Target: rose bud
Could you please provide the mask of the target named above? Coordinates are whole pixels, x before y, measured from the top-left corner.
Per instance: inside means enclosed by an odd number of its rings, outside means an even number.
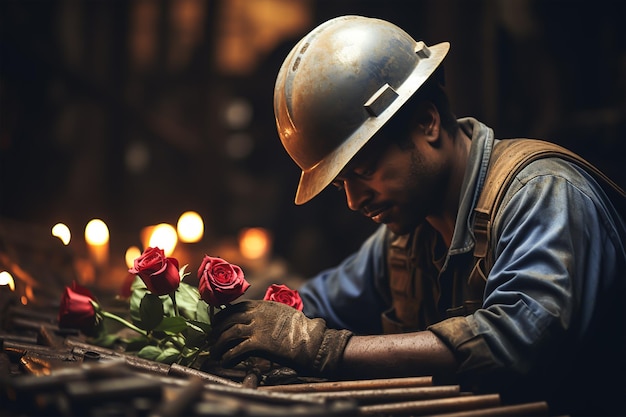
[[[166,257],[162,249],[148,247],[141,256],[134,260],[134,267],[128,270],[129,272],[138,275],[143,281],[150,292],[156,295],[164,295],[172,293],[179,287],[180,283],[179,264],[177,259]]]
[[[302,312],[303,306],[303,302],[297,290],[293,290],[285,285],[281,284],[273,284],[268,287],[263,300],[269,301],[273,301],[288,305]]]
[[[62,297],[58,317],[58,324],[60,328],[68,328],[77,329],[88,335],[93,334],[96,328],[97,322],[96,312],[92,301],[95,302],[95,298],[87,288],[81,286],[73,281],[72,288],[66,287]]]
[[[245,280],[243,272],[239,266],[231,264],[221,258],[205,255],[198,271],[199,284],[198,288],[201,298],[210,305],[215,307],[227,304],[238,298],[249,288],[250,284]]]

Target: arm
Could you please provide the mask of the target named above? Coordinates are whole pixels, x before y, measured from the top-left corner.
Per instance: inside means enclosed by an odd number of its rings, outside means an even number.
[[[249,356],[259,356],[282,364],[308,375],[330,376],[344,378],[375,377],[395,377],[413,375],[444,377],[456,371],[456,362],[452,353],[434,334],[429,331],[406,334],[367,336],[354,336],[350,331],[327,328],[323,318],[311,319],[292,307],[276,302],[255,300],[236,303],[221,311],[214,317],[213,330],[219,336],[210,353],[217,358],[222,358],[224,366],[232,366]]]
[[[311,318],[323,318],[329,327],[337,329],[348,329],[358,334],[374,334],[381,333],[381,314],[387,307],[384,301],[376,288],[376,277],[386,273],[385,269],[386,227],[382,225],[363,243],[358,251],[343,261],[340,265],[322,272],[302,285],[298,290],[303,300],[305,315]]]
[[[542,384],[579,366],[575,359],[577,348],[588,341],[601,319],[600,310],[611,303],[610,290],[618,276],[616,257],[619,245],[615,224],[597,196],[596,191],[578,171],[563,161],[543,160],[529,165],[519,176],[507,195],[496,219],[495,263],[488,277],[483,307],[471,316],[446,320],[429,328],[457,353],[460,363],[460,375],[474,379],[484,375],[496,383],[502,379],[492,377],[498,374],[508,380],[534,375],[534,381]]]
[[[452,352],[439,338],[429,331],[412,333],[370,336],[353,336],[349,341],[345,349],[339,372],[343,378],[377,378],[409,376],[430,376],[448,378],[455,373],[458,364]]]

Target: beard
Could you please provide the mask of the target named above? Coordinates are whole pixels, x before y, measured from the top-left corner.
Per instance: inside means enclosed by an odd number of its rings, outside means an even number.
[[[411,232],[427,221],[427,217],[441,215],[443,207],[450,174],[444,165],[435,163],[426,159],[419,151],[415,150],[411,153],[409,172],[403,186],[405,197],[399,201],[394,210],[393,220],[386,225],[396,234],[405,234]]]

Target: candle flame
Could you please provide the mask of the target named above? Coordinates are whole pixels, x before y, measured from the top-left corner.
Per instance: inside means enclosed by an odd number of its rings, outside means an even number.
[[[126,251],[125,256],[125,260],[126,264],[129,269],[133,267],[134,265],[134,260],[139,257],[141,256],[141,250],[136,246],[130,246]]]
[[[11,291],[15,291],[15,283],[13,278],[11,274],[7,271],[4,271],[0,272],[0,285],[7,285]]]
[[[242,256],[248,259],[259,259],[267,255],[270,250],[270,234],[265,228],[248,228],[241,232],[239,240],[239,245]]]
[[[189,211],[185,212],[178,218],[177,229],[178,236],[181,242],[190,243],[194,243],[199,241],[202,239],[204,232],[204,225],[202,217],[196,212]]]
[[[66,225],[62,223],[56,223],[52,228],[52,235],[58,238],[62,241],[64,245],[68,245],[71,239],[71,235],[70,230],[67,225]]]
[[[177,244],[177,239],[178,241],[176,230],[173,226],[165,223],[162,223],[155,226],[150,236],[148,244],[149,247],[156,247],[161,248],[164,252],[166,256],[171,256]]]
[[[109,240],[109,231],[107,226],[102,220],[98,219],[91,219],[87,224],[85,228],[85,238],[87,243],[91,245],[100,246],[107,244]]]

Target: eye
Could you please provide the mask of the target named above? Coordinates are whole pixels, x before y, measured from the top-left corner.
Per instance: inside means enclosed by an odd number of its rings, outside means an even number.
[[[359,177],[365,179],[369,178],[373,175],[375,171],[375,167],[374,167],[370,165],[366,167],[354,169],[354,174]]]

